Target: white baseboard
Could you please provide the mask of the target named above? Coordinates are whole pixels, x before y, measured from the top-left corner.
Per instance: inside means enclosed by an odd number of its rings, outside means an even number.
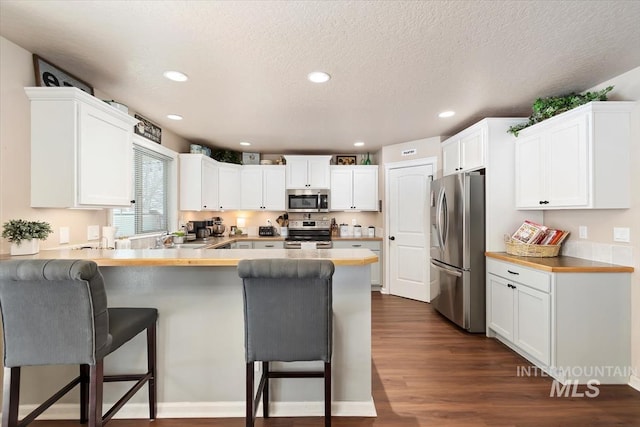
[[[629,385],[633,388],[639,391],[640,391],[640,377],[633,375],[631,375]]]
[[[157,418],[237,418],[245,416],[245,401],[237,402],[178,402],[158,403]],[[275,417],[324,416],[324,402],[276,402],[271,404],[271,415]],[[332,416],[347,416],[374,417],[378,415],[372,398],[368,401],[333,401],[332,406]],[[79,415],[79,404],[55,404],[37,418],[41,420],[60,420],[77,419]],[[113,418],[140,419],[148,418],[148,405],[144,403],[127,403]],[[20,405],[19,417],[22,418],[35,409],[38,405]],[[260,404],[256,415],[260,417],[262,412]],[[106,404],[102,406],[106,409],[112,405]]]

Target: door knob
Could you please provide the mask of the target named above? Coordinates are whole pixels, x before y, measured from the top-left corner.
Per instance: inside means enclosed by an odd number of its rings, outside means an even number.
[[[395,240],[395,237],[393,236],[389,236],[389,240]]]

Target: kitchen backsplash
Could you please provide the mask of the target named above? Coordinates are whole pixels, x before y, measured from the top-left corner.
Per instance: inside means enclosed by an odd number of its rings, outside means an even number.
[[[569,241],[563,244],[562,249],[562,255],[570,256],[579,258],[625,266],[633,266],[638,269],[638,264],[634,259],[632,246],[623,245],[617,245],[588,241]]]

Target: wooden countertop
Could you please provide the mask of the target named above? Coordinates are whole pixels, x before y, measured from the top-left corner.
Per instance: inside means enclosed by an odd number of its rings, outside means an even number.
[[[550,257],[546,258],[536,257],[526,257],[507,254],[506,252],[485,252],[486,257],[492,258],[536,269],[550,272],[571,273],[585,273],[602,272],[609,273],[626,272],[630,273],[635,271],[633,267],[617,265],[567,256]]]
[[[325,249],[311,250],[289,249],[182,249],[168,248],[170,249],[120,249],[116,250],[96,249],[41,250],[38,254],[26,256],[14,256],[2,255],[0,259],[82,259],[93,260],[100,266],[237,266],[238,262],[243,259],[287,258],[300,259],[330,259],[337,266],[355,266],[371,264],[378,261],[378,257],[371,251],[367,249]]]

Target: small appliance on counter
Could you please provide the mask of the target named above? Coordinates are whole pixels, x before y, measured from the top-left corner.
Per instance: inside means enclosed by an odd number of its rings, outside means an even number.
[[[375,227],[373,226],[369,226],[368,229],[368,237],[371,238],[375,237]]]
[[[220,217],[213,217],[212,220],[208,221],[207,225],[210,231],[210,235],[214,236],[215,237],[219,237],[223,236],[226,227],[223,223],[222,225],[223,219]]]
[[[340,224],[339,229],[340,238],[341,237],[348,237],[349,235],[349,228],[348,224]]]
[[[354,225],[353,228],[353,237],[362,237],[362,229],[361,225]]]
[[[275,227],[273,226],[259,226],[258,233],[259,236],[275,236]]]

